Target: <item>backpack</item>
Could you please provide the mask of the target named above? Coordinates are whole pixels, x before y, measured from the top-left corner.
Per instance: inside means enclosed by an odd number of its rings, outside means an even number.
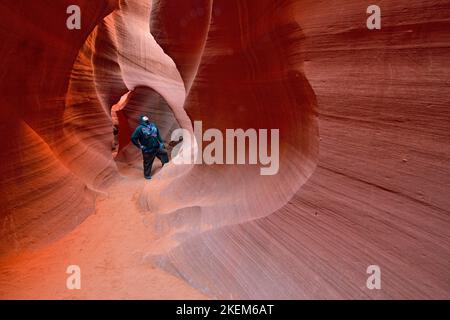
[[[154,148],[155,147],[159,147],[160,143],[158,139],[158,131],[156,127],[152,122],[151,124],[144,126],[143,125],[142,131],[144,138],[144,139],[147,143],[146,142],[146,147],[150,147]]]

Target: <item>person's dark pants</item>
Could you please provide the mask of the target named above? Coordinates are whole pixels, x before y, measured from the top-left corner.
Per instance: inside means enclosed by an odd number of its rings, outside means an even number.
[[[152,167],[155,157],[156,157],[164,164],[168,163],[169,160],[167,151],[162,149],[159,149],[153,152],[143,152],[144,173],[145,178],[150,178],[151,176]]]

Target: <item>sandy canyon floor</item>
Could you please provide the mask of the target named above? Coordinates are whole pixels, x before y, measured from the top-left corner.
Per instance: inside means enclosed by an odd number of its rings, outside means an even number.
[[[182,280],[150,265],[145,259],[151,243],[157,239],[152,232],[151,214],[144,214],[137,203],[137,198],[145,183],[158,183],[157,175],[152,181],[145,181],[137,168],[127,167],[121,180],[115,183],[107,190],[107,194],[98,196],[95,214],[90,216],[72,232],[54,243],[44,248],[19,254],[7,260],[0,261],[0,299],[203,299],[207,297],[191,287]],[[69,265],[78,265],[81,270],[81,290],[68,290],[65,282],[69,276],[66,271]]]

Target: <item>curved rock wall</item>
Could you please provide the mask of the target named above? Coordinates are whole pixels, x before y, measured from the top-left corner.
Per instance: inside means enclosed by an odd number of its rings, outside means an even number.
[[[450,182],[448,101],[450,6],[447,1],[400,1],[382,4],[382,31],[369,31],[365,26],[367,3],[357,0],[342,2],[302,0],[247,0],[131,1],[79,1],[87,25],[80,31],[71,32],[58,26],[65,24],[65,0],[45,9],[33,3],[0,4],[0,15],[5,23],[0,32],[4,40],[0,50],[5,69],[0,76],[0,86],[5,108],[1,108],[1,134],[5,141],[0,162],[1,254],[50,241],[78,225],[94,208],[94,196],[119,176],[111,154],[112,129],[110,109],[127,91],[132,91],[122,113],[131,129],[138,113],[149,111],[157,116],[166,135],[178,125],[192,131],[192,121],[202,121],[204,129],[215,128],[223,131],[228,128],[280,129],[280,170],[278,176],[260,176],[258,166],[192,165],[178,166],[171,164],[158,174],[158,180],[145,185],[138,202],[152,220],[161,240],[148,244],[147,261],[172,272],[211,297],[224,298],[449,298],[450,227],[448,186]],[[374,264],[383,268],[383,291],[369,291],[365,288],[367,267]],[[136,150],[124,147],[118,160],[131,160]]]
[[[399,2],[383,5],[383,32],[369,32],[365,25],[365,4],[360,1],[348,1],[345,5],[320,1],[299,1],[285,2],[274,10],[270,10],[270,3],[244,4],[231,1],[214,1],[211,25],[199,70],[187,100],[186,108],[192,119],[201,118],[213,127],[246,125],[245,111],[249,111],[255,120],[262,116],[259,108],[270,99],[257,89],[264,84],[264,68],[278,66],[278,70],[292,65],[287,45],[278,43],[272,38],[263,45],[269,57],[259,50],[259,42],[253,42],[253,30],[264,30],[257,39],[263,41],[265,35],[277,34],[276,39],[293,38],[273,21],[288,23],[291,12],[305,35],[297,38],[294,51],[304,63],[305,73],[318,98],[320,121],[320,155],[316,172],[287,204],[266,218],[213,230],[189,238],[179,246],[162,255],[149,255],[150,260],[185,279],[213,297],[230,298],[411,298],[448,297],[449,226],[448,201],[448,136],[448,95],[445,87],[449,77],[449,63],[445,56],[449,43],[445,40],[449,23],[449,6],[445,1],[427,2]],[[205,217],[207,210],[199,205],[173,212],[174,218],[160,217],[161,230],[173,232],[174,225],[184,232],[203,224],[220,222]],[[380,292],[365,289],[366,269],[372,264],[380,265],[389,287]],[[184,189],[198,181],[214,181],[214,185],[224,186],[230,177],[228,171],[217,184],[214,177],[221,169],[207,174],[207,168],[195,167],[187,177]],[[279,192],[279,185],[265,180],[263,193],[252,187],[248,197],[253,204],[275,203],[270,194]],[[248,213],[263,214],[265,207],[243,207],[245,211],[233,216],[234,208],[225,209],[227,223],[237,222]],[[277,99],[280,114],[292,112],[289,103],[283,108],[283,99],[277,97],[276,90],[266,88],[266,92]],[[235,203],[232,186],[217,192],[231,197],[215,199],[213,207],[222,201]],[[300,168],[302,163],[293,152],[284,155],[284,159],[291,157]],[[245,98],[251,91],[263,99],[251,102]],[[250,89],[245,88],[246,77],[256,76]],[[291,132],[288,137],[308,140],[309,134],[296,135]],[[283,52],[284,59],[277,65],[277,52]],[[221,210],[215,209],[211,216],[218,217]],[[283,81],[271,73],[271,79]],[[239,21],[234,25],[223,21]],[[201,194],[210,194],[210,187]],[[247,65],[254,68],[243,71]]]
[[[49,6],[33,1],[17,2],[1,2],[0,7],[2,25],[0,32],[3,40],[1,47],[2,71],[0,82],[0,90],[3,101],[0,109],[1,135],[4,142],[0,152],[1,195],[0,200],[1,236],[0,255],[46,242],[63,234],[83,221],[86,216],[94,210],[95,189],[106,183],[113,174],[113,163],[103,157],[108,149],[100,135],[106,123],[96,120],[98,130],[87,125],[77,138],[64,130],[67,114],[65,99],[73,64],[80,49],[89,34],[100,20],[115,8],[115,3],[106,1],[78,1],[84,13],[85,24],[83,30],[72,32],[65,28],[67,1],[58,1]],[[73,161],[80,153],[82,148],[92,151],[85,159],[93,156],[97,158],[95,169],[91,170],[88,179],[77,171],[72,171],[71,165],[78,167],[84,163]],[[88,134],[96,136],[81,146],[77,145],[82,137]]]

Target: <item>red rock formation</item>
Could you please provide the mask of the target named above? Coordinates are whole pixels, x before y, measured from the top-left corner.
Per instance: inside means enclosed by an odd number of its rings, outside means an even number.
[[[120,1],[78,1],[83,13],[83,30],[70,32],[65,27],[66,0],[44,8],[30,1],[0,5],[2,45],[0,55],[5,68],[0,77],[0,88],[3,99],[1,133],[5,142],[1,151],[0,217],[2,222],[0,256],[40,246],[46,256],[67,244],[72,258],[77,257],[77,240],[56,240],[74,228],[89,238],[89,231],[101,229],[94,239],[100,241],[115,230],[102,230],[103,223],[112,229],[123,222],[118,215],[101,214],[87,226],[81,222],[93,211],[95,194],[113,184],[114,195],[120,197],[120,187],[142,190],[135,199],[127,189],[121,202],[136,202],[145,213],[143,222],[157,232],[145,240],[145,228],[130,224],[139,235],[126,242],[126,232],[117,233],[125,238],[108,240],[110,246],[145,248],[146,261],[183,279],[210,297],[225,298],[449,298],[450,227],[448,186],[450,182],[448,101],[450,6],[446,0],[382,3],[382,31],[369,31],[365,25],[367,3],[355,0],[340,4],[309,0],[200,0]],[[258,166],[169,165],[143,187],[135,176],[121,177],[111,154],[112,126],[110,109],[127,91],[132,91],[120,114],[122,134],[129,135],[140,113],[149,112],[159,123],[166,138],[178,126],[192,131],[192,121],[202,120],[204,128],[280,129],[280,170],[277,176],[260,176]],[[367,267],[374,264],[382,268],[383,288],[379,292],[366,289]],[[122,135],[119,160],[131,163],[140,156]],[[17,262],[17,280],[27,270]],[[83,261],[90,261],[86,252]]]
[[[84,28],[80,31],[70,31],[65,28],[67,1],[58,1],[48,7],[34,1],[2,2],[0,6],[2,43],[1,56],[3,69],[0,81],[0,90],[2,98],[1,119],[1,135],[4,142],[1,149],[0,173],[2,177],[0,189],[0,216],[2,220],[0,255],[52,239],[63,234],[83,221],[87,214],[93,211],[94,190],[107,182],[115,170],[112,160],[103,157],[110,148],[110,142],[102,138],[102,132],[110,129],[106,117],[95,118],[95,128],[88,124],[76,133],[70,132],[77,124],[77,118],[70,122],[70,128],[65,128],[65,119],[70,118],[64,102],[74,60],[89,33],[104,16],[115,8],[110,1],[77,1],[84,13]],[[89,173],[77,170],[93,157],[97,160],[89,168]],[[93,109],[86,105],[84,114],[92,118],[96,117]]]

